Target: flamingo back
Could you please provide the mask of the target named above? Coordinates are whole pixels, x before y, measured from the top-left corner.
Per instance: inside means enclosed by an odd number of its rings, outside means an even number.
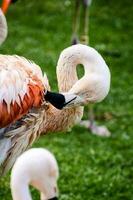
[[[44,87],[44,82],[42,73],[40,67],[38,66],[34,63],[22,57],[16,56],[14,56],[0,55],[0,128],[2,128],[14,122],[19,119],[24,115],[33,107],[40,107],[42,104],[44,100],[44,93],[46,89],[45,85]]]

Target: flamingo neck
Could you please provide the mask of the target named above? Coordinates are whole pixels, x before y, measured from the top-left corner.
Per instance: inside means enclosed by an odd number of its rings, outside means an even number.
[[[45,119],[40,130],[41,133],[55,132],[60,131],[67,131],[71,130],[71,129],[75,124],[79,123],[83,115],[83,107],[80,107],[82,106],[62,110],[58,110],[54,107],[51,104],[46,112],[46,121]]]
[[[97,54],[93,48],[84,45],[78,44],[70,47],[69,47],[62,52],[59,58],[57,66],[57,75],[59,91],[62,92],[66,92],[71,89],[78,80],[78,78],[76,68],[78,64],[82,64],[84,68],[85,73],[84,75],[90,76],[91,73],[94,72],[98,74],[102,72],[103,71],[102,67],[103,63],[102,64],[99,68],[99,66],[101,63],[101,56]]]
[[[65,55],[61,60],[59,59],[57,67],[57,72],[56,70],[58,83],[59,92],[68,92],[72,87],[78,80],[78,78],[76,70],[76,66],[74,62],[73,61],[73,57],[68,55],[67,58]]]
[[[96,67],[95,67],[91,65],[93,60],[92,58],[91,47],[89,54],[90,58],[90,62],[85,62],[88,61],[88,51],[86,53],[86,48],[84,51],[83,46],[84,45],[75,45],[67,49],[61,53],[57,66],[57,76],[59,91],[62,92],[67,92],[78,82],[78,78],[77,74],[76,67],[79,64],[83,64],[85,68],[85,73],[87,73],[87,74],[92,70],[97,70]],[[72,126],[78,123],[81,119],[83,115],[83,107],[80,106],[62,110],[58,110],[52,106],[50,105],[49,109],[48,109],[46,114],[47,118],[43,124],[43,128],[41,132],[43,132],[62,131],[71,129]],[[88,50],[88,46],[87,49]]]
[[[57,66],[57,72],[58,84],[60,92],[65,92],[69,91],[69,92],[81,95],[85,92],[86,94],[92,103],[99,101],[100,101],[105,98],[109,91],[110,85],[110,73],[108,67],[105,62],[104,60],[98,52],[94,49],[85,45],[79,44],[69,47],[63,51],[62,52],[59,58]],[[82,64],[84,68],[84,76],[80,79],[78,80],[76,69],[76,68],[78,64]]]
[[[90,47],[83,45],[80,44],[69,47],[62,52],[59,58],[57,66],[57,75],[59,90],[61,92],[68,92],[74,93],[80,95],[89,103],[93,103],[98,102],[104,99],[109,92],[110,84],[110,73],[107,65],[104,60],[98,52],[94,49]],[[44,132],[55,131],[63,131],[66,129],[70,128],[74,125],[79,122],[82,117],[83,113],[83,107],[79,106],[67,109],[60,111],[56,109],[52,106],[50,106],[46,113],[47,119],[44,124],[43,129]],[[76,69],[77,64],[82,64],[84,67],[84,76],[78,80]]]

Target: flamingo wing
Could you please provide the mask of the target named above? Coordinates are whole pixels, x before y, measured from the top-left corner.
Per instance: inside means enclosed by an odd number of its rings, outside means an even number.
[[[40,135],[41,131],[41,127],[42,123],[45,119],[45,115],[44,106],[46,105],[43,105],[42,108],[39,108],[39,112],[38,113],[38,108],[32,108],[29,113],[25,115],[19,120],[9,126],[5,128],[0,129],[0,176],[2,176],[6,174],[10,169],[13,165],[17,158],[19,156],[30,147],[33,143]]]
[[[16,56],[14,56],[0,55],[0,128],[1,128],[5,127],[19,119],[28,112],[31,108],[36,107],[40,107],[44,100],[44,93],[46,89],[44,85],[44,81],[42,73],[40,67],[35,64],[32,62],[22,57]]]
[[[33,143],[35,139],[40,136],[42,122],[45,120],[45,112],[47,105],[44,100],[44,94],[49,86],[48,80],[45,74],[43,78],[43,76],[40,67],[34,63],[22,57],[16,56],[12,56],[0,55],[0,174],[3,175],[11,168],[15,161],[17,157],[27,149]]]

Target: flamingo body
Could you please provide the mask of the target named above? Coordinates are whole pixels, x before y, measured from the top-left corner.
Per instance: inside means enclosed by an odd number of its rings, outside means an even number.
[[[44,93],[46,89],[43,83],[43,76],[41,71],[39,67],[35,64],[21,57],[17,56],[12,56],[0,55],[0,64],[1,62],[0,69],[0,128],[4,127],[15,121],[19,119],[25,114],[33,107],[40,107],[43,101]]]

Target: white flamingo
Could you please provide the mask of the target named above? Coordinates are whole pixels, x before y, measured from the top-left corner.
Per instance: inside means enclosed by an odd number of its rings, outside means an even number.
[[[29,189],[29,185],[31,185],[40,191],[41,200],[57,200],[58,198],[58,191],[57,182],[59,175],[58,165],[54,155],[47,150],[42,148],[33,148],[23,153],[16,161],[13,167],[11,174],[11,183],[10,181],[12,196],[13,200],[32,200],[31,195]]]

